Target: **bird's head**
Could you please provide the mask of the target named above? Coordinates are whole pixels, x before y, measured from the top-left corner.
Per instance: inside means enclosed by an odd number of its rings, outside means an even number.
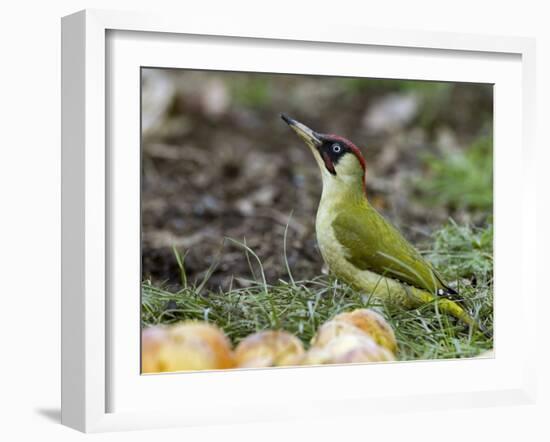
[[[364,195],[365,191],[365,177],[366,165],[365,160],[359,148],[350,141],[340,136],[329,134],[324,134],[316,132],[298,121],[291,118],[284,114],[281,114],[281,118],[289,125],[311,150],[319,166],[322,175],[324,188],[332,188],[337,187],[341,189],[344,187],[350,190],[360,190]]]

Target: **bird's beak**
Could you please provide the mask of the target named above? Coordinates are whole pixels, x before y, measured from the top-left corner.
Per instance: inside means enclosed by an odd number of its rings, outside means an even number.
[[[322,146],[321,136],[315,132],[308,127],[301,123],[291,118],[284,114],[281,114],[281,117],[308,146],[315,150]]]

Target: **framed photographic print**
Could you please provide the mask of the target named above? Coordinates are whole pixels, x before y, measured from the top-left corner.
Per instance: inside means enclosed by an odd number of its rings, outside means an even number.
[[[534,378],[529,359],[535,325],[523,314],[534,299],[533,281],[524,277],[533,237],[529,207],[530,177],[521,175],[529,163],[534,90],[533,43],[530,39],[344,28],[336,34],[314,27],[241,26],[198,20],[183,25],[168,17],[88,10],[63,18],[63,132],[62,422],[85,432],[279,419],[340,414],[368,415],[369,411],[478,406],[531,402]]]

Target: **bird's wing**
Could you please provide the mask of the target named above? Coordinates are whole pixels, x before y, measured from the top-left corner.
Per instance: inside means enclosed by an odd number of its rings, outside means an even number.
[[[346,259],[360,270],[368,270],[409,284],[416,287],[441,295],[456,293],[445,284],[438,273],[402,235],[373,208],[358,207],[343,211],[337,215],[332,224],[336,238],[344,247],[347,253]]]

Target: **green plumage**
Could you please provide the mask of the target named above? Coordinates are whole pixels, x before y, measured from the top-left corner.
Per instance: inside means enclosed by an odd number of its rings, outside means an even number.
[[[369,204],[365,197],[363,205],[349,205],[338,212],[332,223],[332,227],[336,238],[344,247],[347,252],[346,259],[357,268],[361,270],[366,270],[404,282],[418,288],[434,293],[444,293],[448,290],[441,277],[410,243]]]
[[[365,193],[365,161],[357,147],[342,137],[318,133],[283,114],[283,119],[309,147],[320,169],[323,182],[323,190],[316,218],[316,230],[319,247],[324,260],[332,273],[357,289],[386,302],[408,308],[413,308],[433,302],[441,312],[454,316],[472,327],[479,327],[475,320],[457,303],[443,296],[455,293],[449,288],[438,273],[402,235],[371,206]]]

